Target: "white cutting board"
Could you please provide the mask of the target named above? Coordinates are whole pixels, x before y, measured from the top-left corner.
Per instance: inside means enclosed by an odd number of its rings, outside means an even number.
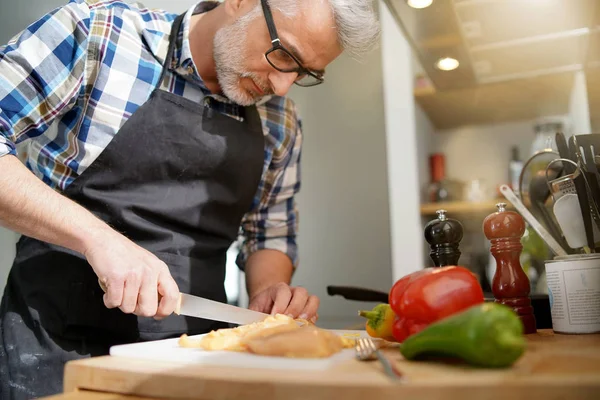
[[[302,359],[265,356],[237,352],[223,351],[206,351],[202,349],[190,348],[183,348],[178,345],[178,338],[162,340],[113,346],[110,349],[110,355],[149,360],[173,362],[184,364],[194,364],[243,367],[250,368],[288,369],[317,370],[329,369],[335,363],[353,358],[355,349],[344,349],[340,352],[327,358]],[[365,330],[330,330],[339,335],[358,335],[351,338],[369,337]],[[204,335],[197,335],[189,337],[196,340]]]

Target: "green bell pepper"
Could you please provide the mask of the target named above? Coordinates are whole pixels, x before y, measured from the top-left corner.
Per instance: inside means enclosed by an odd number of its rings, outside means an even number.
[[[411,360],[431,356],[453,357],[461,359],[470,364],[477,366],[495,368],[511,366],[524,352],[526,347],[526,340],[523,334],[524,329],[521,321],[515,312],[509,307],[496,303],[486,303],[477,305],[433,323],[423,330],[409,337],[400,344],[400,351],[405,359]]]

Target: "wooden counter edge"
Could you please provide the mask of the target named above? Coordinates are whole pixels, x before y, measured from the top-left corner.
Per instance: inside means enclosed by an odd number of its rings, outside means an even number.
[[[40,400],[157,400],[151,398],[134,396],[116,393],[100,392],[84,390],[77,390],[66,393],[40,398]]]

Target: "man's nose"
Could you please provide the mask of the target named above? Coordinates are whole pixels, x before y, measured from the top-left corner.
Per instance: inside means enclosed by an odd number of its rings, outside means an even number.
[[[274,93],[279,96],[285,96],[296,79],[298,74],[294,72],[290,72],[286,73],[278,71],[275,71],[269,74],[269,80],[271,84]]]

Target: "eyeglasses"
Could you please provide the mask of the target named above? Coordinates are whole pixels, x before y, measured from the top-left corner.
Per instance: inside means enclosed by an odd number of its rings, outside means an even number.
[[[284,47],[281,43],[277,33],[270,7],[267,3],[267,0],[261,0],[261,4],[271,39],[272,47],[265,54],[266,59],[272,67],[281,72],[287,73],[296,72],[298,75],[294,83],[300,86],[308,87],[320,84],[324,81],[323,77],[324,73],[321,71],[312,71],[304,67],[295,55]]]

